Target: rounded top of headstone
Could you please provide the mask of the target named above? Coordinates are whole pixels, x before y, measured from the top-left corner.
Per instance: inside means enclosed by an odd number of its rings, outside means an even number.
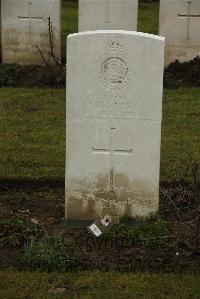
[[[68,35],[68,38],[72,38],[77,36],[81,36],[98,35],[102,35],[107,34],[105,35],[111,34],[109,35],[133,36],[147,38],[157,40],[164,42],[165,41],[165,37],[160,36],[147,33],[140,32],[134,31],[116,30],[97,30],[93,31],[87,31],[83,32],[75,33]]]

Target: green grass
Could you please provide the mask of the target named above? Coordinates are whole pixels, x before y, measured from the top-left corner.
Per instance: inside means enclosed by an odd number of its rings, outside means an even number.
[[[72,33],[78,32],[78,8],[76,3],[71,3],[64,1],[62,1],[62,5],[61,24],[61,28],[62,46],[62,57],[63,61],[65,61],[66,53],[66,40],[68,35]]]
[[[0,123],[1,140],[0,147],[0,179],[11,178],[21,178],[40,179],[44,178],[59,179],[64,179],[65,161],[65,90],[39,89],[16,89],[2,88],[0,94],[0,112],[1,116]],[[199,125],[200,119],[198,113],[200,106],[199,100],[200,96],[200,88],[193,88],[183,89],[181,88],[177,90],[164,90],[161,160],[161,180],[172,180],[178,176],[182,176],[188,163],[192,163],[193,160],[199,163]]]
[[[43,177],[64,177],[65,147],[65,94],[64,90],[57,90],[5,89],[1,89],[0,96],[0,112],[1,116],[0,123],[1,136],[0,153],[0,177],[21,178],[21,177],[37,179]]]
[[[157,3],[143,3],[139,2],[138,21],[138,31],[143,32],[154,34],[158,34],[159,20],[159,4]]]
[[[200,152],[200,137],[199,133],[200,123],[199,110],[200,112],[200,88],[182,88],[184,89],[172,90],[165,90],[163,104],[163,112],[162,135],[161,160],[161,179],[166,180],[183,177],[183,175],[188,165],[193,166],[196,162],[199,166],[200,158],[199,154]],[[193,174],[189,173],[190,177]]]
[[[58,274],[54,273],[50,274],[44,273],[30,273],[0,272],[0,298],[9,299],[28,298],[32,299],[75,298],[79,299],[83,298],[87,299],[92,298],[116,298],[153,298],[174,299],[199,298],[200,290],[200,276],[191,275],[169,274],[161,274],[157,275],[153,274],[130,274],[91,272]],[[63,293],[59,293],[59,289],[65,289]]]

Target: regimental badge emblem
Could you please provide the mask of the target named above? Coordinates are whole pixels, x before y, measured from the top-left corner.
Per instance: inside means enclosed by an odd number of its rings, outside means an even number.
[[[109,83],[108,84],[114,85],[118,84],[119,85],[123,83],[125,79],[128,72],[128,67],[126,63],[122,58],[118,57],[110,57],[104,61],[101,67],[101,71],[104,79],[105,80]]]

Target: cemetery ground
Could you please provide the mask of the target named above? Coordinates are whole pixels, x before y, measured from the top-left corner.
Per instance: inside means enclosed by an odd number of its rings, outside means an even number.
[[[61,221],[64,216],[65,112],[65,91],[61,89],[26,89],[2,88],[0,93],[1,127],[1,150],[0,160],[1,178],[0,182],[1,214],[0,226],[1,242],[0,247],[1,289],[1,298],[12,298],[17,288],[19,295],[14,298],[30,298],[54,298],[55,294],[61,292],[60,298],[65,295],[91,298],[94,294],[100,297],[106,294],[118,298],[124,294],[149,294],[149,297],[167,295],[177,298],[185,298],[198,296],[199,292],[200,251],[199,190],[199,157],[197,152],[199,144],[199,108],[200,88],[192,88],[164,89],[161,164],[160,214],[146,222],[124,220],[120,226],[114,227],[101,238],[96,240],[84,229],[67,229],[63,227]],[[35,274],[29,279],[28,271],[53,271],[53,274]],[[127,272],[127,274],[107,273],[103,271]],[[100,271],[93,274],[81,271]],[[71,272],[66,274],[54,274],[56,272]],[[146,273],[154,273],[153,277]],[[145,280],[145,286],[141,285]],[[174,272],[178,274],[168,274]]]
[[[11,78],[9,87],[0,89],[0,127],[1,135],[0,158],[0,298],[95,298],[125,298],[129,296],[133,298],[199,298],[200,290],[200,222],[199,218],[200,204],[199,194],[200,190],[199,127],[200,96],[199,79],[199,64],[193,62],[193,71],[188,74],[188,64],[183,66],[177,65],[173,68],[181,68],[181,72],[166,72],[163,107],[161,162],[160,205],[159,214],[145,222],[137,220],[124,219],[120,225],[112,228],[99,239],[95,239],[84,229],[71,229],[63,227],[61,221],[64,216],[65,127],[65,89],[52,89],[55,75],[47,70],[44,71],[51,76],[47,84],[38,84],[46,77],[42,73],[36,83],[28,81],[25,88],[14,88],[10,86],[23,86],[22,75],[16,72],[8,71]],[[139,31],[157,33],[158,24],[158,4],[154,3],[149,4],[141,3],[139,14]],[[77,31],[77,6],[63,0],[62,17],[62,57],[65,62],[65,44],[66,34]],[[51,86],[45,89],[29,88],[31,86]],[[65,78],[61,77],[61,82],[55,86],[64,86]],[[0,77],[0,81],[5,77],[5,73]],[[34,69],[32,75],[39,71]]]

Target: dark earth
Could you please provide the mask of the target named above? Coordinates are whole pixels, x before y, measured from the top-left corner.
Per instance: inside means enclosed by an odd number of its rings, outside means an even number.
[[[160,190],[160,216],[166,220],[170,228],[170,233],[164,246],[148,247],[141,245],[126,245],[121,246],[120,238],[110,240],[96,239],[85,229],[74,229],[62,226],[61,222],[64,216],[64,182],[54,181],[23,181],[2,181],[0,184],[0,238],[9,234],[14,238],[12,242],[4,244],[0,240],[0,270],[11,269],[21,270],[21,257],[23,252],[24,240],[18,240],[19,233],[27,232],[27,228],[33,220],[38,222],[39,229],[36,237],[39,239],[45,230],[50,234],[57,232],[65,238],[70,238],[79,247],[79,256],[76,270],[91,270],[128,271],[169,272],[173,271],[190,272],[200,272],[200,266],[200,187],[198,183],[188,184],[179,182],[161,183]],[[16,219],[25,221],[21,232],[16,233]],[[9,219],[13,224],[11,231],[6,231],[3,222]]]
[[[164,87],[168,88],[187,87],[199,87],[200,85],[200,58],[198,55],[196,58],[188,62],[181,63],[178,61],[176,61],[168,66],[165,70],[164,75]]]

